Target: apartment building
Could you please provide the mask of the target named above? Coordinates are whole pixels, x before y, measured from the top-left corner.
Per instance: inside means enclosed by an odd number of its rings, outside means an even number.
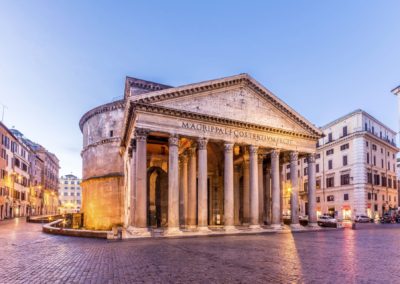
[[[398,197],[396,167],[396,156],[399,150],[395,144],[396,132],[391,129],[363,110],[356,110],[320,128],[326,136],[318,141],[316,159],[316,171],[317,179],[316,190],[317,214],[329,214],[339,219],[350,219],[359,214],[365,214],[373,218],[380,217],[384,212],[398,207]],[[298,174],[300,185],[300,214],[307,215],[307,159],[299,159],[299,170]],[[286,163],[282,169],[283,185],[283,204],[284,214],[290,213],[290,168]]]
[[[61,213],[75,213],[80,212],[82,201],[82,193],[80,185],[81,179],[71,174],[69,174],[61,177],[59,181],[59,199],[61,204],[60,209]]]

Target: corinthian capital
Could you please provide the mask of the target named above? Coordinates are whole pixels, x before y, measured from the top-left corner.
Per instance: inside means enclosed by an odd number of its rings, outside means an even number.
[[[168,140],[169,142],[169,146],[172,147],[170,146],[174,146],[178,147],[179,145],[179,136],[174,134],[175,135],[171,135]]]
[[[199,138],[197,142],[198,148],[200,150],[206,150],[207,148],[208,139],[204,138]]]
[[[150,131],[147,129],[140,128],[136,128],[135,131],[135,136],[137,141],[146,141],[148,135]]]
[[[251,155],[255,155],[258,154],[258,146],[250,145],[249,148],[249,152]]]
[[[278,149],[274,149],[271,153],[271,158],[275,158],[273,159],[278,158],[279,158],[280,152],[280,150]]]
[[[224,151],[230,153],[228,152],[233,152],[234,144],[232,143],[228,143],[228,142],[224,144]]]
[[[290,152],[290,161],[293,162],[297,162],[298,160],[298,152],[294,151],[292,152]]]
[[[314,153],[312,153],[307,156],[307,161],[310,165],[310,163],[315,163],[316,159],[316,154]]]

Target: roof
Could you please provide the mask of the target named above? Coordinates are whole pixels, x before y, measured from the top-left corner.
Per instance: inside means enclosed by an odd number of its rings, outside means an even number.
[[[394,134],[398,133],[389,127],[384,124],[373,116],[365,111],[361,109],[357,109],[347,114],[342,116],[327,124],[319,128],[323,130],[328,128],[336,124],[353,116],[357,114],[361,114],[366,116],[380,124],[384,127],[386,128]]]
[[[145,92],[151,92],[165,89],[172,88],[172,86],[162,84],[137,78],[127,76],[125,81],[125,85],[124,98],[125,98],[129,97],[130,93],[130,89],[133,87],[144,91]]]
[[[298,113],[248,74],[243,73],[237,75],[185,85],[177,87],[172,87],[139,94],[133,98],[135,102],[142,104],[147,104],[151,105],[152,103],[164,100],[196,94],[202,92],[225,87],[244,84],[260,94],[280,111],[285,112],[286,115],[315,135],[323,137],[320,129],[314,125]],[[125,143],[125,140],[131,119],[130,114],[133,110],[130,110],[125,117],[125,127],[122,144]]]
[[[399,95],[400,93],[400,85],[391,90],[391,92],[395,95]]]

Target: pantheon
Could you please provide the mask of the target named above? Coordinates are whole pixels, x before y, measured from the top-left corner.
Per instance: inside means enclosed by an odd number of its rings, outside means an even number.
[[[81,153],[83,161],[83,202],[84,224],[87,229],[106,230],[117,227],[124,227],[127,234],[134,236],[150,236],[155,230],[169,236],[189,232],[209,233],[216,228],[227,231],[234,231],[239,228],[251,231],[265,228],[282,229],[282,169],[284,163],[289,163],[291,171],[290,184],[291,227],[299,227],[299,192],[298,159],[305,158],[308,162],[308,179],[307,202],[310,226],[316,224],[315,171],[315,156],[317,140],[323,136],[320,130],[246,73],[233,76],[175,87],[130,77],[126,77],[124,98],[95,108],[84,114],[80,121],[80,128],[83,134],[83,148]]]

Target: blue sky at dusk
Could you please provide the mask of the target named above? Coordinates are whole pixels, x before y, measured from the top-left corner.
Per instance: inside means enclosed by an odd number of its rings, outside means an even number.
[[[313,123],[320,126],[358,108],[362,108],[393,129],[398,129],[396,97],[389,91],[400,83],[400,1],[164,1],[10,1],[0,0],[0,103],[6,105],[4,123],[10,127],[14,126],[32,140],[41,143],[61,159],[61,174],[73,173],[81,176],[81,152],[82,138],[78,125],[79,119],[87,110],[122,96],[126,75],[175,86],[242,73],[248,73]]]

